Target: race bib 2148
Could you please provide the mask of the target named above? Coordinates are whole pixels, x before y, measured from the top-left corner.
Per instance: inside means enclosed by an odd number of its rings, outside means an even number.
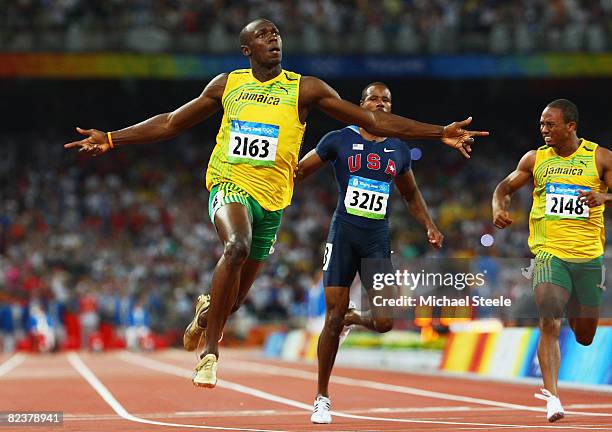
[[[589,215],[589,207],[579,200],[579,191],[581,190],[586,192],[590,191],[590,187],[569,184],[553,183],[546,183],[546,204],[545,217],[548,219],[560,219],[564,218],[581,219],[588,219]]]

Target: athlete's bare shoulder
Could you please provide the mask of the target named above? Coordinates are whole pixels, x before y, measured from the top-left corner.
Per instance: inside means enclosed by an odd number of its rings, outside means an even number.
[[[337,92],[330,86],[320,79],[312,76],[302,76],[299,89],[299,109],[300,121],[304,123],[310,111],[314,108],[318,108],[323,109],[324,106],[337,104],[341,99]]]
[[[517,169],[519,171],[526,171],[532,173],[534,168],[537,152],[536,150],[530,150],[523,155],[518,164]]]
[[[336,91],[330,86],[322,80],[313,76],[302,76],[300,83],[300,98],[307,107],[323,98],[330,97],[336,98],[340,98]]]
[[[609,149],[599,145],[596,149],[596,155],[595,155],[597,167],[600,174],[603,174],[604,172],[612,170],[612,153]]]
[[[600,145],[599,145],[596,150],[596,156],[598,159],[612,161],[612,151],[609,149]]]
[[[214,99],[221,100],[228,80],[229,73],[221,73],[212,79],[206,86],[203,91],[202,95]]]

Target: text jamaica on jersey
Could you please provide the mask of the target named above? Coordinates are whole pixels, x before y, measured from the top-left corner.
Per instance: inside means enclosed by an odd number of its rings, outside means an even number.
[[[279,97],[268,94],[255,92],[249,92],[243,90],[238,96],[235,100],[236,101],[244,100],[251,101],[273,105],[279,105],[280,101]]]
[[[568,167],[552,167],[548,167],[544,173],[543,177],[547,177],[549,175],[559,174],[564,175],[569,175],[580,176],[584,173],[582,168]],[[583,163],[585,162],[580,161]]]

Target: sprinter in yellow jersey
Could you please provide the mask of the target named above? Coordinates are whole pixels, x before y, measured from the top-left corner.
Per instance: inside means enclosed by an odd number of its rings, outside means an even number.
[[[528,242],[534,257],[533,286],[540,319],[540,338],[538,346],[538,356],[545,388],[536,397],[547,401],[547,418],[551,423],[564,417],[564,411],[558,396],[557,385],[560,357],[558,339],[562,318],[566,308],[570,326],[580,344],[589,345],[595,336],[604,285],[603,254],[605,239],[603,207],[612,200],[612,194],[606,193],[612,185],[612,151],[577,136],[578,110],[572,102],[565,99],[559,99],[548,104],[541,115],[540,129],[545,145],[524,155],[515,170],[499,183],[494,193],[492,204],[494,225],[502,229],[513,223],[508,211],[512,193],[534,179],[533,203],[529,220],[530,234]]]
[[[205,345],[193,379],[194,385],[214,388],[219,354],[218,343],[228,316],[239,307],[269,253],[279,226],[283,208],[290,204],[293,188],[293,179],[308,113],[313,109],[318,109],[340,121],[357,125],[376,135],[412,139],[438,139],[469,157],[474,136],[485,136],[489,133],[464,130],[472,118],[452,123],[445,127],[423,123],[387,113],[370,111],[341,99],[336,91],[318,78],[303,76],[281,69],[282,40],[278,29],[271,21],[260,19],[247,24],[240,33],[241,52],[250,60],[250,68],[217,75],[204,89],[201,95],[172,112],[160,114],[130,127],[106,133],[93,129],[76,129],[87,138],[64,145],[94,156],[102,154],[117,146],[158,141],[171,138],[223,109],[224,115],[207,171],[206,184],[210,192],[209,213],[225,249],[213,273],[211,292],[198,297],[194,319],[184,332],[185,349],[195,350],[205,330]]]

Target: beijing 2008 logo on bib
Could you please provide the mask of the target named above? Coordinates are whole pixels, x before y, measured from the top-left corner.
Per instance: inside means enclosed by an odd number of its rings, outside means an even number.
[[[374,219],[384,219],[387,209],[387,204],[390,192],[390,183],[357,176],[350,176],[344,202],[346,211],[349,214]]]
[[[585,220],[589,218],[589,207],[584,204],[580,199],[580,191],[589,192],[591,189],[585,186],[557,183],[547,183],[545,188],[546,192],[546,197],[545,218],[549,220],[568,219],[574,219]]]
[[[279,131],[279,126],[270,124],[261,123],[236,120],[231,120],[231,126],[227,149],[228,161],[235,164],[240,163],[244,163],[256,166],[273,166],[275,162],[278,143]]]

